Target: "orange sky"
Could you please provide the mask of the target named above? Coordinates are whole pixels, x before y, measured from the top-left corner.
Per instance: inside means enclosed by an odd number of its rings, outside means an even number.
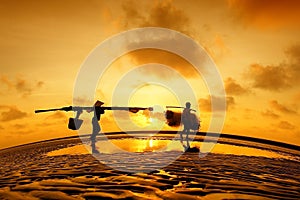
[[[299,81],[300,69],[300,40],[299,1],[294,0],[286,1],[275,0],[271,2],[266,0],[239,1],[235,0],[203,1],[192,0],[184,1],[116,1],[57,0],[33,1],[0,0],[0,89],[0,148],[41,140],[79,134],[67,129],[67,117],[73,114],[60,112],[34,115],[34,109],[68,106],[72,104],[74,84],[78,72],[84,60],[95,47],[107,38],[121,32],[135,28],[148,26],[169,28],[186,34],[203,46],[215,62],[222,77],[227,95],[227,111],[223,132],[263,138],[300,145],[299,107],[300,103]],[[95,96],[110,105],[113,83],[119,80],[126,71],[134,69],[134,66],[152,62],[162,63],[178,70],[192,86],[197,95],[202,123],[202,131],[206,131],[211,118],[210,99],[208,91],[204,84],[196,84],[196,79],[202,78],[190,76],[186,71],[188,64],[176,56],[150,50],[130,53],[122,57],[114,63],[99,83],[100,86]],[[141,87],[132,97],[130,104],[140,106],[148,106],[150,102],[154,104],[171,105],[178,103],[173,94],[158,86]],[[111,113],[107,112],[101,120],[103,131],[113,131],[118,130],[111,118]],[[129,116],[142,128],[149,123],[146,112]],[[167,77],[158,77],[165,81]],[[88,118],[87,114],[82,118]],[[83,130],[88,132],[89,128]]]

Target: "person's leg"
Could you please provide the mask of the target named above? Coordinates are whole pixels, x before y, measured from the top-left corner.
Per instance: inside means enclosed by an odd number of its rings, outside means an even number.
[[[101,129],[98,121],[96,116],[95,115],[92,119],[92,124],[93,130],[91,136],[91,141],[92,153],[99,153],[99,152],[96,148],[96,144],[95,146],[96,141],[96,137],[99,132]]]
[[[189,137],[190,129],[187,129],[186,134],[187,148],[190,148],[189,139]]]
[[[95,146],[96,141],[96,137],[97,133],[93,132],[90,139],[91,139],[91,141],[92,153],[99,153],[99,152],[96,148],[96,144]]]

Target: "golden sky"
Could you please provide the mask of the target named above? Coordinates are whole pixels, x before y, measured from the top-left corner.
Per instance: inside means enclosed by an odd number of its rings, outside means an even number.
[[[193,0],[169,1],[146,1],[46,0],[42,1],[32,0],[0,0],[0,95],[0,148],[41,140],[74,135],[79,133],[67,129],[67,116],[72,116],[72,113],[55,112],[57,113],[34,114],[34,109],[59,107],[72,105],[74,84],[81,65],[92,50],[107,38],[124,31],[142,27],[162,27],[178,31],[191,37],[203,47],[215,62],[223,80],[226,91],[227,109],[223,132],[227,133],[251,136],[300,145],[299,105],[300,97],[299,83],[300,69],[300,12],[299,14],[300,2],[296,0],[280,1],[257,0],[247,1],[230,0],[204,1]],[[165,52],[146,50],[129,53],[115,61],[100,81],[95,99],[102,99],[109,107],[113,87],[123,74],[139,65],[154,62],[161,63],[175,69],[191,84],[197,95],[202,123],[202,131],[206,131],[211,118],[210,95],[204,83],[196,85],[196,80],[202,77],[192,76],[192,67],[182,59]],[[135,92],[129,104],[139,106],[152,106],[151,103],[161,105],[172,105],[178,103],[174,95],[159,85],[146,85]],[[113,131],[117,129],[111,113],[107,112],[101,121],[103,131]],[[141,112],[129,115],[141,127],[149,122],[148,114]],[[164,81],[177,81],[167,76],[141,72],[141,78],[152,76]],[[163,117],[157,113],[156,119]]]

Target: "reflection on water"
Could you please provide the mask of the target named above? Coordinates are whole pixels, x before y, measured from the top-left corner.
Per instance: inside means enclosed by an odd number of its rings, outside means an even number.
[[[184,148],[179,140],[175,140],[155,139],[151,138],[147,139],[127,138],[123,139],[99,140],[96,144],[97,149],[102,153],[110,154],[114,153],[133,152],[152,152],[175,151],[184,151]],[[213,148],[212,153],[223,154],[241,155],[250,156],[260,156],[270,158],[281,158],[290,159],[290,156],[280,154],[273,151],[258,149],[251,147],[231,145],[229,144],[221,144],[217,143]],[[91,154],[91,149],[89,144],[81,144],[57,150],[52,151],[47,154],[49,156],[67,155],[86,154]],[[193,141],[195,142],[191,142],[191,147],[199,147],[199,149],[204,142]],[[205,153],[202,149],[201,153]]]
[[[299,199],[300,183],[299,175],[300,173],[299,162],[293,160],[261,157],[256,156],[274,156],[274,152],[283,152],[276,146],[272,146],[270,151],[261,151],[256,148],[266,148],[267,144],[242,141],[225,140],[230,143],[215,145],[214,152],[225,153],[225,154],[212,153],[202,158],[198,157],[197,153],[191,153],[181,154],[183,150],[179,140],[175,140],[173,145],[168,149],[179,149],[175,151],[163,151],[164,146],[172,141],[166,137],[162,138],[153,135],[151,139],[123,139],[114,135],[113,146],[119,145],[119,151],[126,148],[135,151],[158,151],[156,152],[130,153],[118,153],[112,154],[102,153],[98,156],[89,154],[89,136],[82,140],[76,138],[42,142],[21,146],[0,151],[0,199],[116,199],[295,199]],[[108,152],[112,151],[107,141],[99,139],[98,146],[99,150]],[[224,155],[229,153],[255,155],[255,156]],[[299,151],[295,152],[286,155],[299,156]],[[40,154],[52,151],[48,157]],[[198,140],[191,145],[202,145]],[[226,142],[219,138],[218,142]],[[291,148],[285,148],[288,153]],[[82,145],[82,141],[87,144]],[[249,146],[240,146],[245,144]]]

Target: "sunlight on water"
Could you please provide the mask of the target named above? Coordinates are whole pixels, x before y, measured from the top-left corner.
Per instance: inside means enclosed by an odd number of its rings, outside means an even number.
[[[151,147],[152,149],[153,145],[153,140],[152,137],[149,141],[149,147]]]
[[[174,151],[184,151],[184,148],[181,142],[177,140],[162,140],[150,138],[151,139],[115,139],[102,141],[98,141],[96,145],[97,149],[102,153],[111,154],[111,153],[138,152],[151,152]],[[279,154],[273,151],[258,149],[250,147],[238,146],[226,144],[216,144],[213,149],[211,153],[224,154],[240,155],[251,156],[260,156],[270,158],[284,158],[289,159],[289,157],[284,155]],[[68,155],[87,154],[91,154],[91,147],[86,144],[83,144],[52,151],[47,154],[49,156]],[[200,148],[203,142],[191,142],[191,147],[196,147]]]

